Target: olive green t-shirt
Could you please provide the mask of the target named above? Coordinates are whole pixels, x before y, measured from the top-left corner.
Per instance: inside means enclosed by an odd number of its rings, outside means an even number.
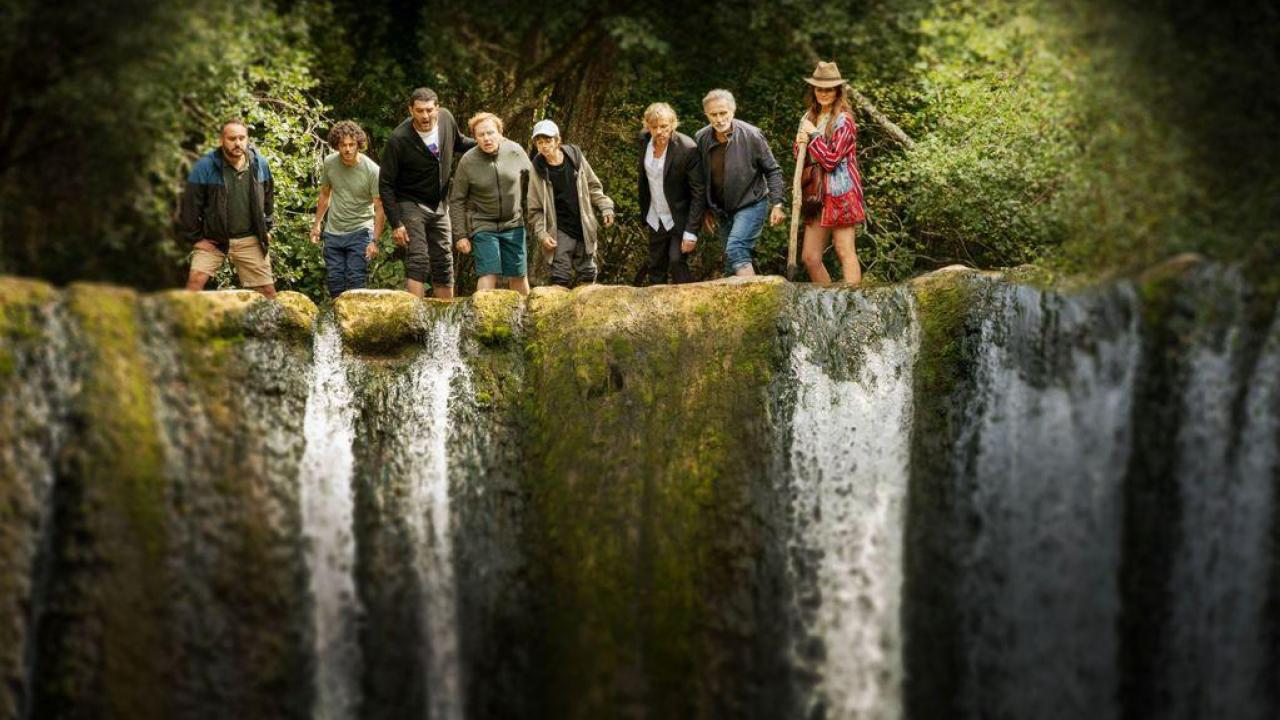
[[[223,177],[227,195],[227,229],[230,240],[255,235],[251,216],[252,172],[252,162],[246,161],[243,169],[237,170],[228,162],[224,160]]]
[[[356,164],[352,167],[344,165],[339,154],[335,151],[324,159],[321,176],[321,186],[331,188],[330,202],[325,221],[324,231],[335,234],[346,234],[360,229],[373,227],[375,215],[373,200],[379,196],[379,166],[363,153],[358,155]]]

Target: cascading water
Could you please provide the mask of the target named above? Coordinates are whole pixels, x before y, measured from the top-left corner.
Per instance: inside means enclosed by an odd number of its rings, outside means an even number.
[[[459,350],[461,326],[452,315],[436,318],[427,339],[427,348],[414,362],[403,381],[408,385],[397,395],[411,403],[402,411],[411,429],[406,459],[411,492],[407,508],[409,525],[415,537],[416,553],[414,562],[421,593],[421,622],[426,643],[425,682],[428,699],[428,720],[461,720],[464,716],[455,587],[452,550],[448,446],[450,401],[456,379],[465,382],[465,368]]]
[[[653,308],[654,291],[617,289],[605,311],[599,295],[546,293],[544,313],[515,304],[424,305],[395,292],[352,297],[342,339],[328,316],[312,329],[305,301],[267,303],[252,295],[133,294],[99,286],[19,295],[26,281],[0,280],[0,458],[0,610],[0,716],[364,718],[571,717],[576,709],[620,707],[609,693],[641,687],[628,711],[654,716],[675,696],[716,715],[717,699],[738,691],[757,716],[804,718],[1147,718],[1274,718],[1277,651],[1276,481],[1280,479],[1280,322],[1233,273],[1183,263],[1138,280],[1071,294],[1035,288],[987,273],[942,273],[909,286],[838,289],[693,286],[670,290],[688,311],[666,335],[679,366],[649,374],[652,344],[634,343],[627,328],[596,344],[597,320]],[[529,540],[539,512],[553,512],[566,533],[598,497],[540,498],[539,477],[572,477],[584,455],[637,441],[594,431],[591,444],[552,453],[521,416],[555,390],[590,422],[631,396],[642,406],[648,383],[687,379],[680,392],[699,401],[701,372],[748,385],[741,402],[709,422],[698,409],[671,420],[705,427],[698,444],[661,449],[705,476],[708,493],[748,477],[754,496],[729,513],[760,516],[718,548],[706,589],[734,600],[714,607],[652,595],[656,612],[680,607],[679,629],[719,623],[676,670],[614,662],[600,634],[627,632],[611,613],[580,637],[594,677],[564,676],[551,704],[544,668],[559,659],[546,645],[540,611],[572,591],[591,604],[603,576],[583,573],[564,586]],[[775,443],[734,444],[749,472],[697,461],[738,421],[776,430]],[[655,533],[681,522],[695,539],[721,527],[701,524],[716,496],[692,494],[652,521]],[[755,297],[744,338],[699,293]],[[725,361],[698,342],[708,331],[764,351]],[[698,549],[679,546],[672,569],[688,573]],[[653,643],[690,643],[688,633],[654,629]],[[386,308],[408,307],[413,323],[386,322]],[[556,334],[548,323],[583,323],[586,333]],[[760,377],[778,394],[758,405]]]
[[[307,402],[304,426],[306,448],[301,467],[301,492],[303,529],[308,546],[315,658],[313,719],[322,720],[347,720],[358,717],[361,661],[357,624],[361,612],[354,579],[355,549],[353,526],[354,503],[352,483],[354,457],[352,449],[354,405],[338,329],[328,318],[322,320],[315,337],[311,389]]]
[[[1180,531],[1168,590],[1172,605],[1168,686],[1172,695],[1171,719],[1221,718],[1253,720],[1275,717],[1267,691],[1274,679],[1268,677],[1267,606],[1271,590],[1277,454],[1277,409],[1280,399],[1280,325],[1273,325],[1251,376],[1243,362],[1245,306],[1237,278],[1210,278],[1200,307],[1207,317],[1198,326],[1187,359],[1187,376],[1182,394],[1182,424],[1173,445],[1176,482],[1181,501]],[[1245,409],[1243,427],[1235,417],[1240,397]]]
[[[1127,286],[1103,293],[1064,295],[1019,285],[994,286],[981,321],[972,406],[968,407],[956,453],[961,509],[970,536],[958,552],[962,580],[958,593],[965,672],[960,701],[967,718],[1117,718],[1119,579],[1122,544],[1122,486],[1130,442],[1130,404],[1140,348],[1136,296]]]
[[[19,491],[23,501],[10,500],[17,510],[24,510],[30,532],[17,535],[15,542],[0,555],[24,587],[25,614],[19,607],[4,608],[6,617],[14,617],[15,645],[0,654],[0,678],[7,680],[0,692],[0,715],[30,718],[36,650],[36,632],[44,606],[43,596],[47,583],[47,558],[54,533],[51,508],[56,472],[55,461],[69,434],[67,415],[70,398],[77,389],[72,371],[64,316],[60,305],[51,303],[35,311],[33,332],[42,342],[28,347],[6,347],[12,377],[18,380],[7,385],[0,383],[0,405],[7,409],[0,419],[0,434],[17,439],[12,447],[0,448],[0,472],[25,486]]]
[[[890,292],[813,291],[801,300],[798,312],[808,314],[789,362],[797,384],[789,465],[793,476],[791,570],[802,628],[793,659],[814,682],[799,717],[890,719],[902,717],[901,689],[903,670],[900,613],[902,582],[903,518],[911,449],[912,373],[918,341],[909,292],[899,290]],[[839,343],[850,341],[864,345],[838,352]]]

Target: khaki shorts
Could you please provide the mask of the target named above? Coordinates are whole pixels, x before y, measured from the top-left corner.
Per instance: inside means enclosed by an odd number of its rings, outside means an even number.
[[[192,252],[190,271],[200,272],[211,276],[215,275],[228,256],[238,273],[242,287],[253,288],[274,284],[274,280],[269,257],[265,255],[256,236],[249,236],[230,240],[228,253],[197,248]]]

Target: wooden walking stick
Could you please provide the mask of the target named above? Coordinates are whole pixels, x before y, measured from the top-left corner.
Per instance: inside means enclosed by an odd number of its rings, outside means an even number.
[[[802,176],[807,150],[807,139],[798,145],[798,150],[795,169],[793,174],[792,211],[788,249],[786,277],[788,281],[793,281],[796,270],[796,260],[802,204]]]

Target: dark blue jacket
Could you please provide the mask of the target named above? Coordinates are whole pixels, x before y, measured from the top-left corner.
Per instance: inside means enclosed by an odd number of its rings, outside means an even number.
[[[223,179],[223,170],[226,164],[221,149],[217,148],[204,156],[192,167],[187,180],[187,186],[181,200],[178,227],[179,237],[189,245],[204,239],[212,240],[224,253],[230,248],[227,220],[227,194]],[[274,200],[273,180],[266,161],[252,148],[247,148],[247,153],[252,172],[250,208],[254,230],[265,253],[268,242],[268,235],[273,226],[272,216]]]

